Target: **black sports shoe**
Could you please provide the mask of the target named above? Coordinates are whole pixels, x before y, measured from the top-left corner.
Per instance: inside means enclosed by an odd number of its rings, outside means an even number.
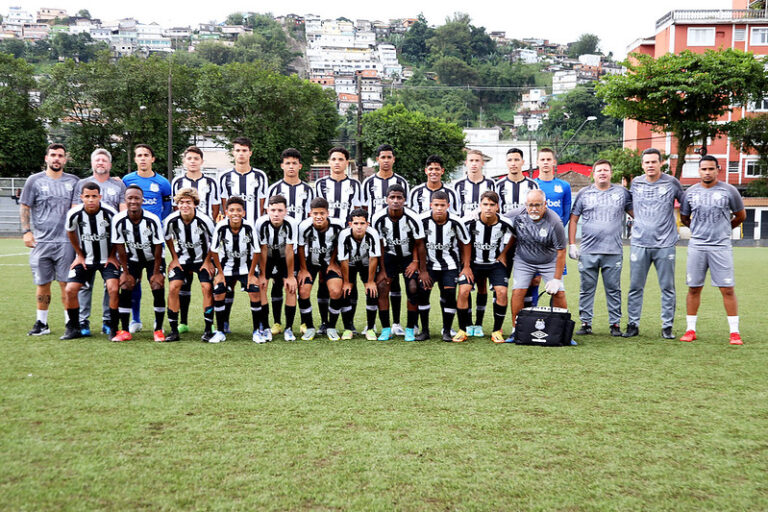
[[[415,336],[414,340],[417,341],[424,341],[429,340],[431,336],[429,331],[428,330],[424,330],[419,333],[419,334]]]
[[[28,336],[38,336],[50,334],[50,330],[48,324],[45,324],[38,320],[37,320],[33,326],[32,330],[28,331]]]
[[[588,322],[583,322],[580,329],[573,334],[580,335],[588,335],[592,334],[592,329],[591,324],[587,323]]]
[[[453,342],[453,338],[451,335],[450,331],[447,331],[443,330],[442,333],[442,341],[447,342]]]
[[[321,324],[317,331],[317,334],[322,335],[326,335],[328,327],[326,323],[321,323]]]
[[[206,333],[205,331],[201,337],[201,341],[206,343],[210,341],[213,338],[214,334],[212,331],[207,331]]]
[[[618,324],[612,324],[610,327],[610,332],[611,336],[618,337],[624,336],[623,335],[620,329],[620,325]]]
[[[675,337],[672,331],[672,327],[670,326],[671,327],[666,327],[662,328],[661,333],[662,338],[667,339],[674,339]]]
[[[625,337],[631,337],[638,336],[639,334],[639,330],[637,325],[630,322],[627,326],[626,330],[622,336]]]
[[[67,324],[65,332],[59,339],[64,340],[74,339],[82,337],[79,325],[71,326]]]
[[[164,342],[176,342],[180,341],[180,336],[178,332],[172,332],[167,335],[166,336]]]

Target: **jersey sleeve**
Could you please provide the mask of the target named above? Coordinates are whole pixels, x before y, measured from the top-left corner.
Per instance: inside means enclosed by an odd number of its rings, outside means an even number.
[[[582,204],[583,203],[582,198],[584,193],[587,189],[583,189],[576,195],[571,212],[572,215],[581,216],[583,207]],[[569,217],[570,219],[570,214]]]
[[[37,195],[37,187],[34,186],[35,180],[33,179],[28,179],[23,187],[20,199],[20,203],[29,207],[33,206],[35,202]]]
[[[164,218],[170,214],[172,210],[171,204],[172,196],[172,192],[170,183],[167,179],[163,179],[160,185],[162,197],[162,214]]]
[[[77,205],[82,204],[81,193],[82,195],[82,188],[85,183],[85,180],[81,180],[76,184],[72,199],[72,204]]]
[[[226,227],[222,223],[228,221],[225,219],[215,226],[211,243],[211,250],[221,253],[222,245],[223,232]]]
[[[68,210],[65,222],[65,228],[67,232],[72,232],[76,231],[77,225],[76,219],[77,213],[83,208],[79,206],[75,206]]]
[[[471,241],[469,233],[465,225],[461,220],[457,218],[454,223],[456,231],[457,238],[461,243],[465,244],[469,244]]]
[[[257,190],[257,199],[264,199],[267,197],[268,183],[268,179],[266,173],[263,171],[259,171],[261,179],[260,180],[259,190]]]
[[[291,244],[295,250],[298,245],[299,231],[299,222],[294,220],[289,217],[285,217],[285,222],[288,222],[291,227],[290,233],[286,240],[286,244]]]
[[[624,212],[628,213],[633,210],[633,202],[631,193],[626,188],[622,187],[621,188],[624,195],[625,203],[625,207]]]
[[[219,179],[219,188],[220,200],[224,200],[229,198],[229,191],[226,185],[227,179],[228,181],[228,176],[229,172],[227,171],[222,174]]]
[[[171,183],[171,203],[172,207],[176,207],[177,206],[175,202],[175,195],[178,191],[179,187],[179,181],[181,178],[181,176],[176,176]]]
[[[680,202],[680,207],[679,211],[680,215],[690,216],[691,212],[691,207],[688,198],[690,193],[684,193],[681,201]]]
[[[358,208],[364,205],[363,199],[362,186],[359,181],[355,180],[355,193],[352,199],[352,208]]]
[[[122,230],[119,229],[119,220],[125,217],[117,215],[112,218],[111,225],[111,244],[121,244],[125,243]]]
[[[744,209],[744,206],[742,198],[738,191],[735,187],[729,187],[729,204],[730,208],[733,213],[739,212]]]
[[[173,218],[174,217],[168,216],[170,217],[166,217],[163,223],[163,229],[164,237],[166,241],[170,240],[173,238],[173,234],[170,225]]]
[[[351,234],[344,230],[340,234],[337,238],[337,259],[339,262],[348,260],[349,256],[346,250],[346,246],[345,242]]]
[[[425,237],[424,225],[421,219],[418,215],[414,215],[410,217],[413,219],[415,227],[413,234],[414,239],[424,239]]]
[[[564,183],[563,208],[563,225],[565,226],[568,222],[570,215],[572,204],[572,193],[570,184],[566,182]]]
[[[446,185],[446,191],[448,194],[450,199],[450,203],[449,210],[458,216],[460,212],[458,201],[459,203],[458,197],[458,193],[450,186]]]
[[[565,233],[565,229],[562,224],[555,223],[553,225],[553,241],[555,249],[559,251],[567,247],[567,242]]]

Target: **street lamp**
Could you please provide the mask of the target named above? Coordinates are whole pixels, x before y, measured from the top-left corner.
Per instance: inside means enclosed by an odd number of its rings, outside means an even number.
[[[565,150],[574,139],[579,132],[585,125],[586,123],[597,119],[597,117],[595,116],[588,116],[581,124],[570,138],[566,143],[565,145],[560,151],[561,155]]]

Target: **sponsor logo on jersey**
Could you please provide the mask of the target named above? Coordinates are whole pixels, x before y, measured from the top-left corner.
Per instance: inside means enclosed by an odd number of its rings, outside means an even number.
[[[156,205],[157,203],[157,198],[145,198],[143,202],[143,205]]]

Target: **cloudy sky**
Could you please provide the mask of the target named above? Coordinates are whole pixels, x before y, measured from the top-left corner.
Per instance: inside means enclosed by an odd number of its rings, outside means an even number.
[[[639,4],[617,0],[574,1],[570,0],[486,2],[459,2],[454,0],[417,2],[401,0],[378,2],[353,1],[318,2],[314,0],[285,0],[281,2],[249,2],[241,0],[221,0],[194,5],[190,2],[135,0],[128,2],[108,2],[89,0],[45,0],[41,3],[24,0],[0,3],[0,14],[6,15],[9,5],[20,5],[31,12],[43,7],[61,7],[72,13],[84,8],[89,10],[93,16],[106,20],[133,17],[144,23],[155,21],[163,25],[185,26],[205,21],[221,21],[230,13],[240,11],[269,12],[275,15],[291,13],[302,14],[311,13],[330,18],[341,17],[386,20],[392,18],[414,17],[422,12],[431,24],[442,24],[446,17],[456,12],[468,13],[476,26],[485,26],[488,31],[505,31],[508,37],[520,38],[535,37],[562,43],[576,40],[582,33],[595,33],[601,38],[601,50],[622,58],[626,52],[626,46],[637,38],[652,35],[655,29],[655,21],[670,10],[687,9],[731,9],[730,0],[646,0]]]

